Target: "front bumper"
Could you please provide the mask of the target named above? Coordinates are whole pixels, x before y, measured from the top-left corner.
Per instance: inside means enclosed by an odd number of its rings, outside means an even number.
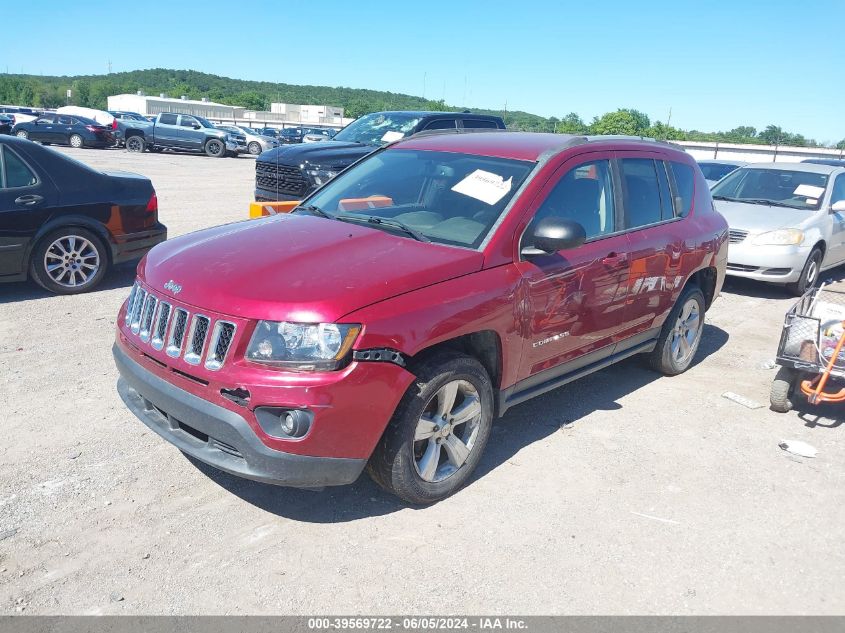
[[[290,201],[297,201],[301,200],[310,193],[310,191],[303,195],[291,195],[280,193],[273,191],[256,188],[255,191],[255,200],[261,202]]]
[[[350,484],[358,478],[366,464],[367,459],[304,456],[272,449],[261,442],[245,419],[233,411],[219,406],[179,388],[144,369],[115,344],[112,352],[121,377],[118,382],[118,391],[125,404],[144,424],[185,453],[220,470],[251,480],[293,487],[313,487]]]
[[[729,245],[728,254],[727,275],[775,283],[793,283],[798,281],[811,251],[811,246],[758,246],[751,243],[752,235],[741,242]]]

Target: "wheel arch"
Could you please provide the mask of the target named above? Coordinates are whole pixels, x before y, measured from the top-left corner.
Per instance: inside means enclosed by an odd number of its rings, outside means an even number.
[[[705,310],[709,310],[715,298],[718,281],[718,269],[714,266],[707,266],[696,271],[690,275],[681,291],[691,284],[696,285],[703,293],[705,300]]]
[[[113,263],[113,251],[114,245],[108,230],[103,224],[85,216],[64,216],[50,220],[43,225],[29,243],[23,260],[27,263],[26,270],[29,277],[29,265],[33,252],[45,235],[57,229],[70,228],[83,228],[91,231],[101,238],[106,247],[106,254],[110,267]]]
[[[501,384],[503,363],[502,354],[502,344],[498,333],[493,330],[483,330],[469,333],[445,340],[419,350],[408,362],[409,371],[414,371],[414,366],[429,356],[442,350],[451,350],[461,352],[479,361],[488,373],[495,390],[500,390]]]

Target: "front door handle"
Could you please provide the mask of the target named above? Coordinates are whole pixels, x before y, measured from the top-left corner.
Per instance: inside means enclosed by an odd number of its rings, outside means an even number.
[[[33,206],[39,203],[43,200],[43,197],[35,194],[31,194],[20,196],[15,199],[15,203],[19,205],[28,206]]]
[[[612,252],[607,255],[601,260],[603,264],[607,266],[616,267],[624,264],[627,260],[627,255],[624,253],[620,253]]]

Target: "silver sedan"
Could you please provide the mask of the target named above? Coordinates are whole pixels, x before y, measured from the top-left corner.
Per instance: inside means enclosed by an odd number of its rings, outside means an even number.
[[[271,137],[260,135],[249,128],[231,125],[215,125],[216,128],[232,132],[236,132],[242,134],[246,137],[246,151],[253,155],[258,155],[265,151],[279,146],[279,141]]]

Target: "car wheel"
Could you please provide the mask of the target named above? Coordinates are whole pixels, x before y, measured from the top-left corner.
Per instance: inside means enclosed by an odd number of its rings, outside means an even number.
[[[813,287],[818,283],[820,275],[823,256],[822,250],[816,246],[811,252],[806,262],[798,281],[791,284],[787,284],[786,288],[792,294],[796,296],[802,295],[809,289]]]
[[[208,156],[213,157],[221,158],[226,156],[226,151],[225,146],[223,142],[217,139],[210,139],[205,146],[205,152]]]
[[[479,462],[490,434],[493,415],[493,390],[490,378],[483,366],[476,359],[454,352],[441,352],[430,356],[418,364],[414,371],[417,378],[404,395],[368,464],[368,471],[376,483],[408,502],[415,504],[429,504],[450,496],[465,483]]]
[[[783,413],[789,412],[792,408],[793,404],[791,399],[798,375],[793,369],[781,366],[779,369],[772,384],[770,394],[770,407],[772,411]]]
[[[20,130],[16,132],[16,136],[21,138],[28,139],[29,135],[27,131],[25,130]]]
[[[254,155],[258,155],[262,153],[262,149],[260,143],[253,141],[248,144],[248,150],[250,154]]]
[[[72,134],[69,138],[69,146],[76,148],[82,148],[84,144],[83,138],[77,134]]]
[[[144,152],[145,146],[145,142],[143,137],[136,135],[128,137],[125,144],[127,152],[140,153]]]
[[[655,349],[650,353],[649,362],[653,369],[666,375],[676,375],[685,372],[691,364],[701,341],[704,323],[705,302],[703,294],[697,286],[691,285],[683,290],[662,328]]]
[[[49,233],[40,240],[33,253],[30,266],[33,278],[45,289],[56,294],[77,294],[91,290],[101,281],[108,267],[108,255],[103,241],[89,230],[77,227],[67,227],[57,229]]]

